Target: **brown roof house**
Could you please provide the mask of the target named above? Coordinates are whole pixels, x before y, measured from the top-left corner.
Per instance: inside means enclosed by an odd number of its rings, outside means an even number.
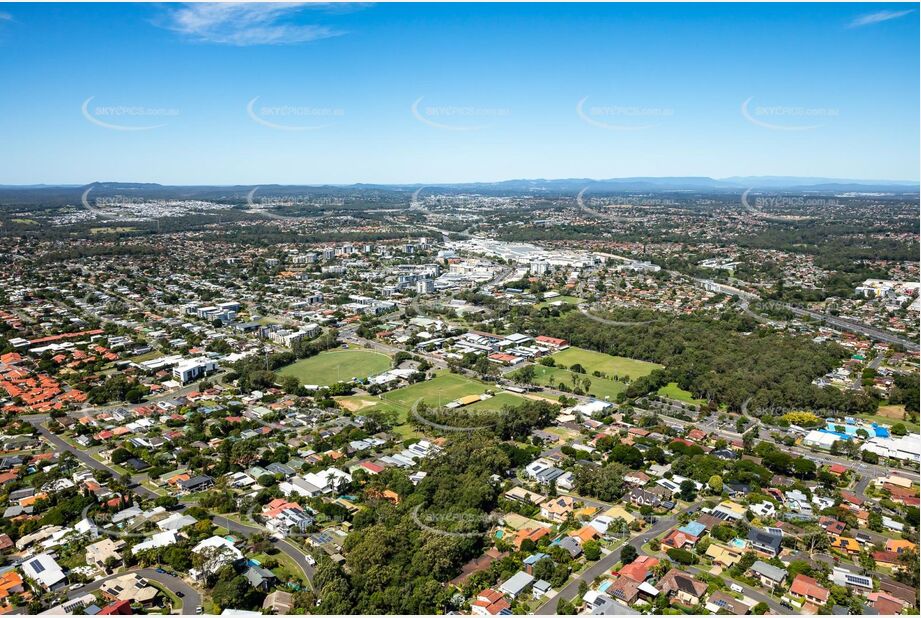
[[[661,592],[666,594],[672,599],[687,606],[694,606],[699,604],[703,599],[708,587],[706,583],[700,581],[688,574],[673,568],[656,584],[656,588]]]

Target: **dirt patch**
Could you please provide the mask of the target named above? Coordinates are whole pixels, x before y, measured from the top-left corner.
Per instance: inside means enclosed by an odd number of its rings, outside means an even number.
[[[541,401],[547,401],[555,404],[559,404],[558,400],[553,398],[536,394],[530,393],[528,394],[524,394],[523,397],[534,400]]]
[[[898,420],[904,420],[905,416],[905,410],[904,405],[891,405],[881,406],[878,410],[878,415]]]
[[[337,402],[344,408],[350,412],[355,412],[368,407],[373,407],[378,402],[355,399],[338,399]]]

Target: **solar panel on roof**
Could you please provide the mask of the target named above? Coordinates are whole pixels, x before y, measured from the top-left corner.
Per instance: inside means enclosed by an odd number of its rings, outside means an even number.
[[[36,559],[31,562],[29,566],[37,574],[42,573],[45,569],[45,568],[41,561]]]

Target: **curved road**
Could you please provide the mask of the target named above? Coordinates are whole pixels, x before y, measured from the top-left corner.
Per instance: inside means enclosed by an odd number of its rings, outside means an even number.
[[[164,573],[159,573],[156,569],[148,568],[142,568],[114,574],[87,584],[75,590],[69,590],[66,597],[70,600],[99,589],[104,582],[129,573],[135,573],[146,579],[157,582],[173,593],[180,593],[183,605],[181,613],[186,615],[194,613],[194,608],[202,605],[202,598],[200,593],[180,578]]]
[[[288,541],[273,539],[273,545],[294,560],[301,569],[306,577],[308,581],[312,583],[314,572],[314,567],[307,562],[305,552]],[[211,518],[215,525],[218,525],[243,536],[250,536],[257,533],[267,533],[268,531],[264,528],[242,524],[236,521],[212,513]]]

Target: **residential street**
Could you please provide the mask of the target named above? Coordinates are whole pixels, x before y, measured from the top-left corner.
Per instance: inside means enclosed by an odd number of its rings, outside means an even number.
[[[161,573],[151,568],[129,570],[127,573],[135,573],[146,579],[158,582],[164,587],[174,593],[182,593],[181,599],[183,604],[181,612],[184,616],[194,614],[196,608],[202,605],[202,598],[200,593],[183,580],[179,578],[166,573]],[[75,590],[68,590],[67,595],[68,600],[76,598],[99,589],[104,582],[126,574],[126,573],[116,573],[89,583]]]
[[[539,615],[552,615],[556,613],[556,608],[560,598],[571,600],[578,595],[580,581],[585,581],[588,585],[597,577],[607,572],[620,561],[620,556],[623,545],[601,558],[574,578],[552,598],[537,609],[535,613]],[[650,539],[662,534],[677,522],[677,514],[659,518],[657,522],[637,536],[632,538],[627,544],[631,545],[639,552],[641,547]],[[689,511],[691,507],[681,512]]]
[[[286,540],[276,540],[272,544],[295,561],[301,569],[309,581],[312,581],[314,573],[314,567],[307,562],[305,552]],[[234,520],[218,515],[212,515],[212,520],[216,525],[224,527],[231,531],[246,537],[259,533],[266,533],[266,529],[242,524]]]

